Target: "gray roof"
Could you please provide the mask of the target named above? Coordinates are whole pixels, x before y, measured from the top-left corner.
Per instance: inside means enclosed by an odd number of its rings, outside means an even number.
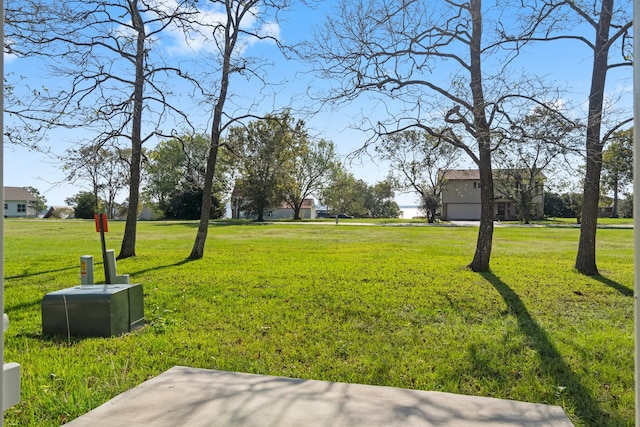
[[[30,193],[25,189],[21,187],[4,187],[4,201],[36,201],[39,199]]]
[[[448,180],[479,180],[480,178],[479,169],[467,169],[463,170],[457,169],[450,170],[440,171],[440,177]]]
[[[480,174],[478,169],[453,169],[451,170],[439,171],[439,179],[454,180],[480,180]],[[510,169],[495,169],[491,172],[493,172],[494,179],[499,176],[501,171],[512,170]],[[538,175],[541,179],[546,179],[546,176],[540,171]]]

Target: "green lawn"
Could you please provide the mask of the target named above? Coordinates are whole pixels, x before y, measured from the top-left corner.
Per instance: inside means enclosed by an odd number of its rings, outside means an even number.
[[[118,261],[118,272],[131,274],[132,282],[144,285],[147,327],[120,337],[87,339],[41,336],[41,299],[46,293],[79,284],[79,256],[89,254],[100,260],[100,241],[92,221],[31,221],[5,220],[5,310],[12,321],[5,340],[5,359],[22,364],[22,402],[5,412],[5,425],[55,426],[71,420],[124,391],[176,365],[283,376],[442,391],[561,405],[577,426],[634,426],[632,229],[602,229],[598,231],[598,259],[602,276],[587,278],[572,270],[580,230],[573,228],[496,227],[491,273],[477,274],[464,268],[474,253],[477,228],[467,227],[393,227],[322,224],[212,225],[204,260],[186,262],[198,224],[187,222],[140,222],[136,258]],[[119,250],[124,223],[110,223],[106,246]],[[96,265],[96,281],[103,280],[101,264]]]
[[[597,219],[598,226],[620,226],[625,225],[625,226],[633,224],[633,218],[613,218],[606,217]],[[580,226],[577,222],[576,218],[549,218],[544,220],[534,220],[531,222],[538,224],[546,224],[553,225],[551,224],[569,225]]]

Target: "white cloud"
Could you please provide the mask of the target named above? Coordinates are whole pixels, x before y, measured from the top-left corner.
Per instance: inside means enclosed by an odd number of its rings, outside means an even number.
[[[197,20],[200,24],[194,24],[191,29],[185,31],[177,26],[170,28],[170,36],[165,50],[174,55],[182,55],[200,52],[215,52],[219,51],[213,31],[221,31],[215,27],[226,25],[227,16],[222,7],[212,7],[208,9],[200,10]],[[245,15],[242,24],[242,28],[248,31],[254,31],[262,36],[266,36],[276,38],[280,38],[280,25],[276,22],[264,22],[259,28],[258,10],[254,9]],[[263,41],[247,36],[240,39],[236,53],[240,54],[247,48]],[[217,37],[218,42],[222,42],[222,37]],[[172,1],[172,7],[176,7],[176,3]]]
[[[266,36],[279,40],[280,38],[281,29],[280,25],[276,22],[270,21],[272,22],[265,22],[260,30],[260,33]]]
[[[16,55],[11,53],[7,53],[5,49],[4,56],[4,62],[5,64],[9,64],[13,62],[17,57]],[[7,46],[11,47],[13,44],[13,40],[9,38],[5,38],[5,46]]]

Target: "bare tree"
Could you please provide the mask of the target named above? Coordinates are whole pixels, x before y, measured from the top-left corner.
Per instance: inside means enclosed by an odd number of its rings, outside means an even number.
[[[440,204],[440,199],[446,180],[442,179],[445,172],[456,167],[462,153],[457,147],[443,142],[427,133],[414,130],[409,130],[383,137],[380,145],[376,146],[376,150],[382,159],[391,162],[391,172],[402,191],[411,190],[418,194],[421,206],[425,211],[429,223],[434,223]]]
[[[249,117],[257,117],[250,107],[244,107],[244,113],[235,114],[226,110],[230,95],[230,88],[233,77],[242,77],[248,80],[253,78],[267,85],[267,77],[263,72],[264,59],[246,57],[245,47],[249,41],[270,41],[281,47],[277,34],[273,30],[277,25],[279,13],[289,8],[291,2],[287,0],[210,0],[210,4],[217,6],[223,11],[222,17],[211,25],[212,38],[208,42],[215,51],[214,60],[218,62],[211,74],[218,84],[211,96],[212,104],[212,115],[210,133],[211,146],[207,160],[204,188],[204,195],[211,194],[219,150],[223,143],[223,134],[231,125]],[[203,257],[209,222],[210,197],[203,197],[201,216],[196,236],[189,259],[199,259]]]
[[[100,147],[85,146],[77,149],[69,149],[64,157],[60,159],[65,162],[62,168],[67,174],[66,178],[70,183],[77,184],[87,182],[90,190],[98,204],[103,187],[102,178],[103,178],[102,161],[103,152]],[[99,210],[99,205],[94,207]]]
[[[8,18],[7,39],[11,41],[7,49],[19,56],[38,56],[44,58],[52,75],[57,78],[51,87],[25,88],[24,92],[28,94],[27,101],[15,104],[9,113],[37,129],[47,129],[60,127],[92,129],[94,135],[91,145],[98,147],[108,144],[117,145],[121,139],[130,141],[129,178],[129,206],[122,244],[118,258],[135,256],[137,214],[141,176],[142,147],[145,142],[161,133],[162,126],[170,116],[188,126],[188,116],[170,101],[172,92],[167,82],[174,77],[189,78],[177,66],[167,66],[155,50],[157,38],[166,31],[191,24],[196,11],[188,0],[167,4],[161,1],[121,0],[94,2],[87,0],[64,0],[54,3],[41,0],[25,0],[6,10]]]
[[[546,177],[556,165],[566,164],[580,153],[578,141],[579,131],[583,129],[579,122],[575,122],[563,115],[555,106],[539,106],[522,118],[514,120],[507,132],[499,136],[502,141],[494,157],[497,167],[493,174],[496,181],[496,195],[514,202],[521,221],[527,225],[534,216],[543,214],[542,210],[535,212],[534,199],[538,198],[542,202],[544,183]]]
[[[602,153],[607,134],[611,134],[613,129],[603,130],[605,110],[605,91],[608,72],[612,69],[631,65],[632,61],[631,50],[632,0],[596,0],[592,1],[548,0],[531,4],[524,8],[523,22],[528,22],[527,36],[520,39],[528,41],[546,41],[571,40],[580,43],[593,52],[592,63],[591,85],[588,98],[588,111],[585,142],[586,162],[584,181],[581,229],[575,268],[582,273],[588,275],[598,275],[596,260],[596,235],[602,164]],[[617,60],[610,60],[613,52],[619,52]],[[591,34],[585,33],[584,28],[590,28]],[[613,127],[618,128],[622,123],[615,123]],[[534,17],[532,21],[527,21],[529,17]]]
[[[416,127],[464,151],[476,164],[479,170],[481,186],[481,218],[475,254],[469,266],[474,271],[489,270],[493,231],[493,206],[494,190],[491,156],[495,146],[492,136],[502,126],[509,126],[509,116],[524,103],[535,103],[540,94],[533,91],[536,80],[530,76],[517,82],[509,81],[507,66],[514,54],[495,47],[508,36],[501,30],[511,21],[505,18],[501,21],[497,7],[483,7],[481,0],[430,2],[411,0],[390,0],[362,1],[342,0],[337,17],[332,18],[319,33],[309,55],[310,59],[316,58],[321,76],[334,82],[334,90],[325,98],[330,101],[347,102],[366,94],[376,99],[388,115],[369,127],[379,136]],[[548,92],[542,87],[541,91],[548,97]]]
[[[87,183],[97,202],[104,201],[104,206],[99,206],[95,208],[101,208],[108,214],[109,218],[113,218],[115,211],[115,200],[118,194],[125,188],[128,181],[129,165],[128,167],[129,150],[122,151],[117,148],[89,146],[69,149],[60,159],[63,163],[63,170],[67,173],[66,180],[74,184],[83,185]]]
[[[602,160],[603,141],[602,136],[602,121],[606,80],[607,73],[609,69],[623,65],[623,63],[609,63],[609,54],[617,40],[627,38],[632,24],[631,17],[631,3],[622,1],[623,5],[619,10],[614,10],[614,0],[602,0],[600,6],[600,11],[596,14],[592,14],[593,9],[585,4],[573,2],[566,2],[580,18],[590,25],[595,30],[595,42],[582,41],[594,50],[593,65],[588,113],[586,139],[586,162],[584,186],[580,237],[575,266],[577,270],[586,275],[593,275],[598,274],[596,259],[596,236]],[[630,57],[623,57],[624,62],[631,66]],[[618,23],[613,19],[617,17]]]

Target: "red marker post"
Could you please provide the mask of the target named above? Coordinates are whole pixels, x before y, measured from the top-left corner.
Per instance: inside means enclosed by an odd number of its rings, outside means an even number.
[[[108,231],[108,225],[107,218],[106,214],[101,213],[97,214],[94,214],[95,223],[96,227],[96,232],[100,232],[103,259],[103,263],[105,274],[105,284],[111,284],[111,279],[108,266],[106,259],[106,248],[105,237],[104,233]]]

